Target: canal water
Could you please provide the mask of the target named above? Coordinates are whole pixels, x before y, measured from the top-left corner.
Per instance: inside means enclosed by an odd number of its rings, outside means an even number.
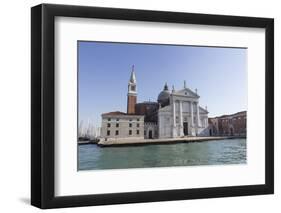
[[[215,165],[234,164],[246,164],[246,139],[227,139],[225,140],[210,141],[189,143],[164,144],[135,146],[107,147],[102,148],[94,144],[84,145],[78,145],[78,170],[88,170],[111,169],[139,168],[160,167],[183,166]]]

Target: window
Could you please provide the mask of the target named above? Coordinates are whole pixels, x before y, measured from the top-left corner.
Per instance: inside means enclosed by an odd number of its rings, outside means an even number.
[[[107,127],[110,127],[112,125],[109,123],[108,122]]]
[[[107,136],[111,135],[110,134],[110,130],[107,131]]]
[[[129,130],[129,135],[132,135],[132,130]]]
[[[135,86],[133,84],[131,87],[132,92],[133,91],[135,91]]]
[[[111,118],[108,118],[108,121],[111,121]]]
[[[117,118],[116,121],[119,121],[119,118]]]
[[[116,127],[118,128],[119,127],[119,123],[116,123]]]
[[[138,122],[137,125],[138,128],[140,126]]]
[[[130,123],[132,120],[133,119],[129,119]]]
[[[119,131],[117,129],[115,132],[115,135],[119,135]]]
[[[139,130],[136,131],[137,135],[139,135]]]
[[[140,119],[137,119],[138,122]]]
[[[146,135],[146,130],[144,130],[144,135]]]
[[[129,123],[129,127],[132,127],[132,123]]]

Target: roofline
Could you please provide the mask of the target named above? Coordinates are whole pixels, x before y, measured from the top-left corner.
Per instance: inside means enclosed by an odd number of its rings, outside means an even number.
[[[136,103],[136,105],[143,104],[158,104],[158,102],[152,101],[146,101],[142,102]]]
[[[144,117],[144,115],[134,114],[126,114],[112,115],[104,113],[105,114],[100,115],[103,117]]]
[[[222,118],[234,116],[239,115],[237,114],[247,113],[247,110],[243,110],[245,111],[241,111],[231,114],[227,115],[223,115],[214,117],[210,117],[209,119],[220,118]]]
[[[174,91],[177,92],[187,90],[191,92],[194,96],[200,97],[198,94],[191,89],[187,87],[179,90]]]
[[[196,94],[196,96],[186,96],[188,95],[177,94],[172,92],[170,95],[182,97],[196,98],[196,99],[200,98],[200,96]],[[176,90],[176,92],[177,92],[177,91]]]

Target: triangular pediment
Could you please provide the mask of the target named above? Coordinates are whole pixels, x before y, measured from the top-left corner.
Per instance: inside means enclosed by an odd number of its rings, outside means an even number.
[[[190,89],[188,88],[184,88],[184,89],[176,91],[175,94],[178,95],[190,97],[195,98],[199,98],[200,96],[198,95]]]

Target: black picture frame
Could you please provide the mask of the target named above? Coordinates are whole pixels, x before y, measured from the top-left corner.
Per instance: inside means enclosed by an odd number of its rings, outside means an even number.
[[[31,8],[31,204],[37,207],[45,209],[50,208],[70,207],[115,204],[147,202],[207,198],[269,194],[274,193],[274,20],[270,18],[265,18],[230,16],[186,13],[140,10],[79,6],[56,5],[50,4],[42,4]],[[265,113],[266,117],[265,140],[265,184],[260,185],[230,186],[209,188],[187,189],[121,193],[63,196],[57,197],[54,195],[55,183],[54,157],[55,108],[54,61],[55,57],[54,50],[54,21],[57,16],[109,19],[154,22],[191,24],[244,27],[260,28],[264,28],[266,33],[265,63],[265,89],[266,99]]]

